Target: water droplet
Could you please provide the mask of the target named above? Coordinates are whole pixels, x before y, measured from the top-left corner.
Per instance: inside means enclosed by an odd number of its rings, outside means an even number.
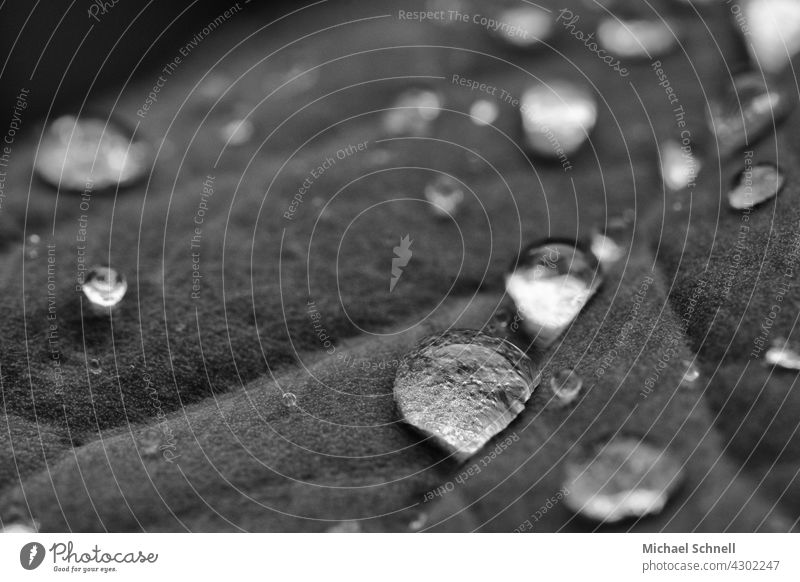
[[[141,454],[146,457],[152,457],[158,454],[161,443],[161,436],[159,431],[154,428],[150,428],[141,434],[138,440],[139,442],[139,450]]]
[[[563,499],[570,509],[588,518],[601,522],[614,522],[629,518],[636,518],[662,511],[671,496],[679,486],[683,477],[681,464],[668,453],[638,439],[627,437],[618,437],[602,446],[589,448],[575,448],[565,463],[565,487],[569,494]]]
[[[525,404],[540,381],[540,374],[531,360],[510,342],[471,330],[452,330],[422,340],[403,360],[398,369],[394,385],[394,397],[403,419],[457,459],[464,460],[476,453],[495,435],[501,432],[524,408]]]
[[[62,116],[50,123],[41,141],[35,164],[35,170],[39,177],[53,186],[74,191],[101,190],[115,186],[126,186],[142,178],[151,167],[153,155],[151,148],[143,140],[133,137],[133,133],[114,121],[97,118],[76,118],[72,116]]]
[[[765,361],[768,365],[791,370],[800,370],[800,354],[788,345],[787,340],[781,338],[773,341],[772,347],[767,350],[765,354]]]
[[[709,126],[714,136],[721,155],[725,156],[749,144],[755,144],[761,137],[774,130],[775,126],[786,117],[796,104],[788,92],[774,88],[768,88],[761,73],[748,72],[737,75],[733,82],[733,91],[724,98],[711,101],[707,113]]]
[[[795,0],[749,0],[744,4],[743,13],[747,28],[746,44],[757,66],[770,73],[778,73],[787,65],[790,59],[800,51],[800,4]]]
[[[6,525],[0,529],[0,533],[24,533],[28,534],[33,533],[37,533],[37,529],[29,524],[18,522],[14,522]]]
[[[539,44],[552,36],[554,27],[554,19],[551,13],[536,6],[528,5],[508,9],[501,12],[496,19],[497,29],[491,31],[496,38],[516,48],[530,48]]]
[[[29,242],[34,245],[38,245],[40,243],[41,239],[39,235],[37,234],[33,234],[29,236]]]
[[[220,134],[221,139],[226,143],[232,146],[242,145],[248,142],[254,134],[255,129],[253,123],[247,119],[242,119],[238,120],[233,120],[225,124],[222,128]]]
[[[89,362],[89,371],[94,375],[99,375],[102,371],[101,365],[98,359],[91,359]]]
[[[433,121],[438,117],[441,111],[442,101],[438,93],[432,90],[415,88],[404,91],[396,100],[390,110],[386,111],[384,118],[384,127],[387,132],[394,135],[423,135],[427,134]]]
[[[697,381],[700,376],[700,371],[698,367],[692,362],[684,361],[683,364],[686,368],[681,383],[682,386],[687,387],[691,386]]]
[[[469,113],[473,122],[474,123],[479,126],[485,126],[493,124],[497,119],[499,115],[499,109],[495,102],[487,99],[478,99],[471,105]]]
[[[691,144],[683,147],[677,141],[669,140],[660,145],[660,166],[662,178],[667,188],[673,191],[679,191],[694,183],[700,170],[701,164],[694,154]]]
[[[555,373],[550,380],[550,384],[553,395],[563,404],[568,404],[574,401],[580,393],[583,383],[582,379],[573,369],[564,369]]]
[[[781,190],[785,182],[785,178],[775,165],[769,162],[763,162],[746,168],[738,175],[732,188],[728,194],[729,205],[735,209],[744,209],[758,205],[776,196]]]
[[[82,286],[82,290],[85,296],[89,301],[92,307],[105,312],[119,304],[125,295],[127,290],[127,283],[125,277],[110,267],[96,267],[89,270],[86,275]]]
[[[417,515],[409,524],[408,527],[409,531],[416,532],[420,531],[427,525],[428,521],[428,515],[423,512]]]
[[[282,399],[285,406],[289,408],[295,408],[297,405],[297,398],[295,394],[290,392],[283,393]]]
[[[431,208],[435,214],[441,217],[448,217],[453,215],[458,209],[464,199],[464,191],[460,182],[450,176],[443,174],[439,174],[432,181],[425,186],[424,193],[426,200],[432,204]]]
[[[326,531],[326,533],[359,533],[362,531],[360,523],[357,521],[351,520],[347,520],[330,527]]]
[[[209,72],[199,84],[197,90],[198,95],[207,100],[215,100],[221,97],[228,88],[233,84],[233,80],[223,74],[219,73]]]
[[[593,95],[584,88],[566,81],[554,81],[547,84],[541,83],[526,90],[522,97],[520,107],[526,144],[533,153],[547,157],[559,159],[576,152],[585,141],[596,124],[598,113],[597,103]]]
[[[641,19],[621,20],[615,17],[603,18],[597,29],[597,38],[601,46],[614,55],[623,58],[652,58],[666,54],[678,44],[676,35],[662,19]]]
[[[541,347],[548,347],[565,331],[596,292],[602,281],[597,259],[589,252],[585,252],[572,244],[558,241],[550,241],[543,243],[534,243],[524,249],[512,270],[506,277],[506,290],[516,306],[523,330]]]
[[[600,262],[603,267],[608,267],[617,262],[625,255],[624,249],[608,236],[600,233],[596,233],[592,236],[591,243],[591,251]]]
[[[38,234],[33,234],[28,237],[28,243],[26,246],[26,254],[27,258],[32,259],[38,258],[39,254],[39,246],[41,239]]]

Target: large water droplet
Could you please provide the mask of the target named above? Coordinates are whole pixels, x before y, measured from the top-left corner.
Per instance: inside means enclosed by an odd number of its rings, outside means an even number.
[[[601,21],[597,29],[597,37],[600,43],[607,51],[621,58],[653,58],[666,54],[676,46],[678,40],[675,34],[662,19],[644,19],[620,20],[615,17],[608,17]]]
[[[454,330],[423,339],[404,359],[398,369],[394,386],[394,397],[402,418],[460,461],[474,454],[494,436],[507,427],[520,412],[540,381],[540,374],[531,360],[510,342],[471,330]]]
[[[601,522],[613,522],[661,512],[671,496],[679,486],[683,477],[681,464],[668,453],[635,438],[618,437],[602,446],[575,449],[568,458],[565,465],[565,488],[570,492],[565,498],[566,505],[572,510],[588,518]]]
[[[464,191],[461,183],[454,178],[444,174],[440,174],[425,186],[424,193],[426,200],[431,203],[433,212],[437,215],[443,217],[448,217],[454,215],[464,199]]]
[[[598,111],[596,100],[590,92],[582,87],[566,81],[558,80],[547,84],[541,83],[530,88],[523,94],[520,107],[526,144],[532,152],[539,155],[562,160],[562,164],[566,162],[565,157],[576,152],[587,139],[597,121]]]
[[[248,142],[254,134],[255,128],[252,122],[247,119],[240,119],[230,121],[223,126],[220,131],[220,138],[227,144],[234,146],[242,145]]]
[[[771,347],[765,352],[765,361],[768,365],[791,370],[800,370],[800,354],[789,346],[787,340],[783,339],[776,339]]]
[[[442,101],[438,93],[432,90],[415,88],[406,90],[396,99],[391,109],[386,112],[384,118],[384,127],[387,132],[394,135],[424,135],[429,132],[431,124],[441,113]]]
[[[775,165],[769,162],[763,162],[746,168],[738,175],[728,195],[729,205],[735,209],[741,209],[750,208],[773,198],[780,192],[785,182],[785,178]]]
[[[490,30],[495,37],[507,44],[517,48],[530,48],[537,45],[551,37],[554,29],[554,18],[552,13],[536,6],[525,5],[504,10],[496,17],[496,29],[490,28]]]
[[[564,369],[557,372],[551,376],[550,383],[551,390],[558,402],[565,405],[569,404],[575,400],[580,393],[583,383],[582,379],[573,369]]]
[[[54,186],[73,191],[83,191],[87,189],[101,190],[115,186],[126,186],[142,178],[152,165],[152,148],[142,140],[133,138],[133,133],[115,122],[97,118],[76,118],[72,116],[62,116],[50,123],[41,141],[35,163],[35,169],[39,177]]]
[[[800,51],[800,3],[796,0],[747,0],[744,5],[743,13],[747,28],[746,43],[756,66],[772,73],[778,73],[787,65],[790,59]]]
[[[522,252],[513,269],[506,277],[506,290],[516,307],[522,322],[522,328],[539,346],[546,347],[553,343],[568,327],[599,288],[602,280],[597,259],[589,252],[585,252],[572,244],[558,241],[531,244]]]
[[[754,144],[762,137],[773,130],[778,123],[783,120],[794,107],[795,102],[787,92],[773,87],[768,89],[760,73],[749,72],[737,75],[734,79],[732,92],[722,99],[711,101],[707,112],[709,126],[716,139],[716,145],[720,151],[721,155],[725,156],[749,144]]]
[[[478,99],[471,105],[469,113],[473,122],[477,125],[482,126],[492,125],[497,119],[499,115],[499,108],[495,102],[487,99]]]
[[[113,269],[109,267],[96,267],[91,269],[86,273],[82,288],[83,294],[89,301],[92,307],[102,312],[117,306],[122,300],[126,293],[127,289],[127,282],[124,276]]]
[[[673,191],[679,191],[695,183],[701,164],[694,154],[691,144],[683,146],[672,139],[661,144],[660,149],[660,166],[662,178],[667,188]]]

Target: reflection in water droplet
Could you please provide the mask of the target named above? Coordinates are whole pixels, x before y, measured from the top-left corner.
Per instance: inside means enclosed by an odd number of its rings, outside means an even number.
[[[628,437],[617,437],[610,442],[598,447],[573,449],[565,464],[565,489],[570,492],[565,498],[565,503],[573,511],[598,522],[615,522],[624,519],[659,513],[679,486],[683,477],[681,464],[668,453],[637,439]]]
[[[744,3],[742,10],[747,28],[746,45],[752,56],[754,61],[761,68],[770,73],[778,73],[787,66],[790,59],[800,51],[800,3],[795,0],[750,0]]]
[[[465,460],[477,452],[495,435],[504,429],[522,410],[540,380],[540,374],[531,360],[510,342],[471,330],[452,330],[422,340],[403,360],[397,371],[394,387],[394,397],[402,419],[459,460]]]
[[[663,55],[673,49],[677,44],[676,32],[670,29],[667,23],[660,19],[644,20],[620,20],[614,16],[602,19],[597,28],[597,38],[601,46],[614,55],[623,58],[652,58]]]
[[[513,269],[506,277],[506,290],[513,301],[522,320],[522,328],[539,346],[546,347],[552,344],[569,326],[601,285],[602,280],[597,259],[589,252],[585,252],[573,245],[557,241],[531,244],[522,252]]]
[[[153,156],[151,148],[140,139],[133,139],[133,134],[114,122],[96,118],[76,118],[72,116],[64,116],[56,119],[49,125],[40,143],[35,163],[35,171],[41,179],[54,186],[73,191],[100,190],[116,186],[126,186],[143,177],[150,168]]]
[[[769,162],[763,162],[746,168],[738,175],[732,188],[728,194],[729,205],[735,209],[744,209],[758,205],[776,196],[784,186],[785,178],[775,165]]]
[[[83,293],[93,307],[103,311],[114,307],[119,304],[125,295],[127,290],[127,284],[125,277],[110,267],[96,267],[89,270],[86,275],[82,287]]]
[[[284,405],[289,408],[293,408],[297,406],[297,398],[295,394],[290,392],[285,392],[282,397]]]
[[[780,338],[774,341],[772,347],[768,349],[765,355],[765,361],[768,365],[791,370],[800,370],[800,354],[789,346],[786,339]]]
[[[514,47],[521,48],[529,48],[539,44],[552,36],[555,21],[552,13],[533,5],[524,5],[501,11],[496,20],[496,30],[489,28],[493,35],[502,41]]]
[[[499,115],[499,109],[495,102],[487,99],[478,99],[471,105],[469,113],[473,122],[477,125],[482,126],[492,125],[497,119]]]
[[[588,138],[597,121],[598,111],[596,100],[590,92],[582,87],[566,81],[557,80],[546,84],[542,82],[531,87],[523,94],[520,106],[526,145],[535,154],[560,160],[563,165],[570,163],[566,156],[575,153]]]
[[[685,387],[689,387],[693,386],[700,376],[700,371],[698,367],[692,362],[684,361],[683,364],[686,368],[681,383],[681,385]]]
[[[464,199],[464,191],[460,182],[450,176],[441,173],[425,186],[424,193],[426,200],[431,203],[430,207],[436,215],[443,217],[448,217],[454,214],[458,209]]]
[[[224,125],[221,130],[220,135],[221,139],[227,144],[234,146],[245,144],[250,140],[254,133],[255,129],[251,121],[247,119],[242,119],[238,120],[233,120]]]
[[[438,93],[429,89],[408,89],[399,96],[389,110],[385,113],[383,122],[385,130],[392,135],[424,135],[428,133],[431,125],[441,112],[442,101]]]
[[[597,233],[592,236],[591,243],[591,250],[600,262],[603,267],[609,267],[620,260],[624,255],[624,249],[617,244],[613,239],[606,235]]]
[[[660,165],[662,178],[667,188],[673,191],[682,190],[695,183],[701,165],[698,159],[694,156],[691,144],[683,146],[672,139],[661,144],[660,149]]]
[[[333,526],[329,527],[326,531],[326,533],[358,533],[362,532],[360,522],[352,520],[347,521],[343,521]]]
[[[580,393],[583,383],[582,379],[573,369],[564,369],[555,373],[550,380],[550,385],[553,395],[563,404],[568,404],[574,401]]]

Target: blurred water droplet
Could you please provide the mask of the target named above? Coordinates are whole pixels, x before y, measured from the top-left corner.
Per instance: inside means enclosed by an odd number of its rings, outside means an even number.
[[[151,167],[153,154],[152,148],[142,140],[133,138],[133,132],[112,121],[95,118],[76,118],[72,116],[64,116],[51,121],[40,143],[35,163],[35,169],[38,176],[50,185],[72,191],[101,190],[115,186],[126,186],[142,178]]]
[[[493,124],[497,119],[499,115],[499,109],[495,102],[487,99],[478,99],[471,105],[469,113],[473,122],[474,123],[479,126],[485,126]]]
[[[753,145],[762,137],[773,130],[794,108],[796,100],[791,97],[789,93],[773,86],[767,87],[761,73],[748,72],[737,75],[733,82],[733,90],[723,97],[709,102],[707,114],[709,127],[716,138],[716,143],[721,155],[725,156],[747,145]]]
[[[769,162],[763,162],[746,168],[738,175],[732,188],[728,194],[729,205],[735,209],[744,209],[758,205],[776,196],[784,186],[785,178],[775,165]]]
[[[247,119],[231,120],[223,126],[220,132],[221,139],[226,143],[232,146],[242,145],[248,142],[253,136],[255,129],[251,121]]]
[[[26,534],[37,533],[37,529],[34,527],[32,525],[20,522],[16,522],[12,523],[9,523],[5,525],[0,529],[0,533],[24,533]]]
[[[573,369],[564,369],[555,373],[550,380],[550,385],[553,395],[563,404],[568,404],[574,401],[580,393],[583,383],[582,379]]]
[[[565,503],[573,511],[598,522],[615,522],[628,518],[636,518],[661,512],[682,481],[683,475],[681,464],[667,452],[658,449],[638,439],[627,437],[618,437],[602,446],[573,449],[565,464],[565,487],[569,493],[565,498]]]
[[[701,166],[699,160],[694,156],[691,144],[682,147],[677,141],[669,140],[660,145],[660,165],[662,178],[667,188],[673,191],[678,191],[686,188],[695,182]]]
[[[448,217],[456,213],[464,198],[464,191],[461,183],[454,178],[444,174],[439,174],[430,182],[425,186],[424,193],[426,200],[431,203],[431,208],[436,215],[442,217]]]
[[[591,243],[591,251],[600,262],[602,266],[607,268],[620,260],[625,254],[624,249],[608,236],[600,233],[596,233],[592,236]]]
[[[394,385],[394,397],[403,420],[415,428],[458,460],[465,460],[477,452],[495,435],[502,431],[524,408],[525,404],[540,381],[539,371],[528,357],[510,342],[471,330],[452,330],[422,340],[403,360],[398,369]]]
[[[328,533],[359,533],[362,531],[360,523],[357,521],[351,520],[343,521],[333,526],[329,527],[326,531]]]
[[[800,370],[800,354],[789,346],[785,339],[780,338],[775,340],[772,346],[765,352],[765,362],[769,365],[781,368],[793,370]]]
[[[796,0],[746,0],[743,8],[744,22],[747,28],[746,44],[756,66],[771,73],[778,73],[787,66],[791,58],[800,51],[800,3]]]
[[[524,49],[533,47],[552,37],[555,22],[552,13],[533,5],[524,5],[501,11],[496,18],[496,30],[490,29],[494,37],[511,46]]]
[[[404,91],[396,100],[390,110],[386,111],[383,122],[385,130],[392,135],[424,135],[428,133],[431,125],[441,112],[442,101],[438,93],[432,90],[415,88]]]
[[[282,399],[285,406],[289,408],[295,408],[297,405],[297,398],[295,394],[290,392],[283,393]]]
[[[562,160],[562,164],[569,162],[564,158],[576,152],[587,139],[597,121],[598,111],[596,100],[588,90],[569,82],[559,80],[548,83],[540,83],[526,90],[522,97],[520,107],[526,144],[533,153],[543,156]]]
[[[141,455],[148,457],[154,456],[158,454],[161,443],[161,439],[160,432],[153,428],[152,428],[145,431],[139,438],[139,448]]]
[[[698,367],[692,362],[684,361],[683,364],[686,368],[681,383],[682,386],[688,387],[693,385],[697,381],[700,376],[700,371]]]
[[[28,239],[28,243],[26,246],[26,254],[27,258],[32,259],[38,258],[39,254],[39,246],[41,239],[38,234],[31,234]]]
[[[597,29],[597,38],[601,46],[614,55],[623,58],[652,58],[664,55],[676,46],[678,40],[673,32],[665,22],[660,19],[641,19],[621,20],[615,17],[603,18]]]
[[[101,365],[98,359],[91,359],[89,362],[89,371],[94,375],[99,375],[102,371]]]
[[[91,306],[102,312],[104,312],[116,306],[121,302],[127,291],[127,282],[124,276],[113,269],[109,267],[94,267],[86,273],[82,287],[83,294],[89,301]]]
[[[34,245],[38,245],[40,243],[41,239],[39,235],[37,234],[33,234],[29,236],[29,242]]]
[[[202,98],[210,100],[215,100],[221,97],[228,88],[233,84],[233,80],[223,74],[219,73],[210,72],[205,77],[198,85],[197,92]]]
[[[597,259],[589,252],[585,252],[571,244],[558,241],[531,244],[524,249],[511,272],[506,277],[506,290],[516,306],[523,330],[541,347],[548,347],[566,330],[601,285],[602,280]]]
[[[413,532],[417,532],[423,529],[427,525],[428,519],[428,514],[422,512],[417,515],[417,517],[410,522],[408,526],[409,531]]]

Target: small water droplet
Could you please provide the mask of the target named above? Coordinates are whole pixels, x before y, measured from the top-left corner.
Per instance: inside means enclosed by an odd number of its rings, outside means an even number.
[[[429,89],[412,88],[405,91],[396,99],[390,110],[386,111],[384,118],[384,127],[387,132],[393,135],[424,135],[428,133],[431,125],[441,112],[442,100],[438,93]]]
[[[575,400],[580,393],[583,383],[582,379],[573,369],[563,369],[553,375],[550,380],[550,385],[554,396],[563,404],[569,404]]]
[[[464,199],[464,192],[463,187],[459,181],[448,175],[440,174],[425,186],[424,193],[426,200],[431,203],[431,208],[436,215],[442,217],[448,217],[454,215]]]
[[[538,83],[524,92],[520,106],[526,145],[533,153],[550,158],[560,159],[576,152],[588,138],[597,121],[598,110],[595,98],[587,89],[567,81],[558,80],[547,83]]]
[[[602,282],[598,261],[591,252],[585,252],[572,244],[559,241],[546,241],[542,243],[534,243],[525,248],[506,278],[506,290],[516,306],[523,330],[541,347],[548,347],[565,331],[596,292]]]
[[[789,346],[787,340],[780,338],[773,341],[772,346],[765,352],[765,362],[769,365],[780,368],[792,370],[800,370],[800,353]]]
[[[153,155],[152,148],[142,140],[133,137],[133,133],[114,121],[97,118],[76,118],[72,116],[62,116],[51,122],[41,140],[35,163],[37,176],[53,186],[73,191],[100,190],[116,186],[126,186],[142,178],[151,167]]]
[[[423,529],[427,524],[428,520],[428,516],[425,512],[421,512],[409,523],[408,527],[409,531],[413,532],[417,532]]]
[[[700,376],[700,371],[696,364],[692,362],[684,361],[683,364],[686,368],[681,383],[682,386],[687,387],[693,386]]]
[[[499,115],[499,108],[495,102],[487,99],[478,99],[471,105],[469,114],[470,114],[472,122],[479,126],[485,126],[493,124],[497,119]]]
[[[149,428],[139,436],[139,448],[141,455],[148,457],[152,457],[158,454],[161,443],[161,435],[159,431],[154,428]]]
[[[660,19],[641,19],[621,20],[613,16],[602,19],[597,28],[597,38],[601,46],[614,55],[623,58],[652,58],[666,54],[676,46],[678,39],[667,23]]]
[[[127,290],[127,283],[125,277],[110,267],[94,267],[87,272],[82,287],[83,294],[89,301],[92,307],[96,308],[101,311],[106,311],[114,307],[119,304],[125,295]]]
[[[362,530],[360,523],[357,521],[351,520],[347,520],[330,527],[326,531],[326,533],[360,533]]]
[[[550,38],[553,33],[555,20],[552,13],[533,5],[525,5],[504,10],[500,12],[496,19],[497,29],[489,29],[495,37],[505,43],[516,48],[531,48]]]
[[[297,398],[295,394],[290,392],[283,393],[282,399],[285,406],[289,408],[295,408],[297,405]]]
[[[758,205],[776,196],[784,186],[785,178],[775,165],[769,162],[763,162],[746,168],[738,175],[731,190],[727,193],[730,206],[735,209],[745,209]]]
[[[575,447],[565,463],[565,488],[569,493],[563,500],[572,511],[599,522],[615,522],[628,518],[636,518],[661,512],[681,483],[683,476],[681,464],[672,455],[638,439],[627,437],[618,437],[600,447]]]
[[[608,236],[600,233],[596,233],[592,236],[591,243],[591,250],[600,262],[602,266],[607,268],[620,260],[625,254],[624,249]]]
[[[38,245],[40,243],[41,239],[39,235],[37,234],[33,234],[29,236],[29,242],[34,245]]]
[[[102,371],[101,365],[98,359],[91,359],[89,362],[89,371],[94,375],[99,375]]]
[[[398,409],[404,420],[458,460],[465,460],[482,448],[492,437],[500,432],[521,412],[540,380],[539,371],[530,359],[510,342],[472,330],[451,330],[441,334],[424,338],[403,360],[398,369],[394,385],[394,396]]]
[[[766,71],[772,73],[779,73],[788,63],[790,59],[800,51],[800,4],[795,0],[750,0],[744,3],[742,10],[747,28],[746,43],[755,63]]]
[[[255,129],[253,123],[247,119],[240,119],[238,120],[233,120],[227,123],[221,128],[220,137],[224,142],[232,146],[242,145],[248,142],[253,136]]]
[[[673,191],[678,191],[684,189],[695,182],[701,165],[698,159],[694,156],[691,144],[683,146],[672,139],[661,144],[660,149],[660,165],[662,178],[667,188]]]

